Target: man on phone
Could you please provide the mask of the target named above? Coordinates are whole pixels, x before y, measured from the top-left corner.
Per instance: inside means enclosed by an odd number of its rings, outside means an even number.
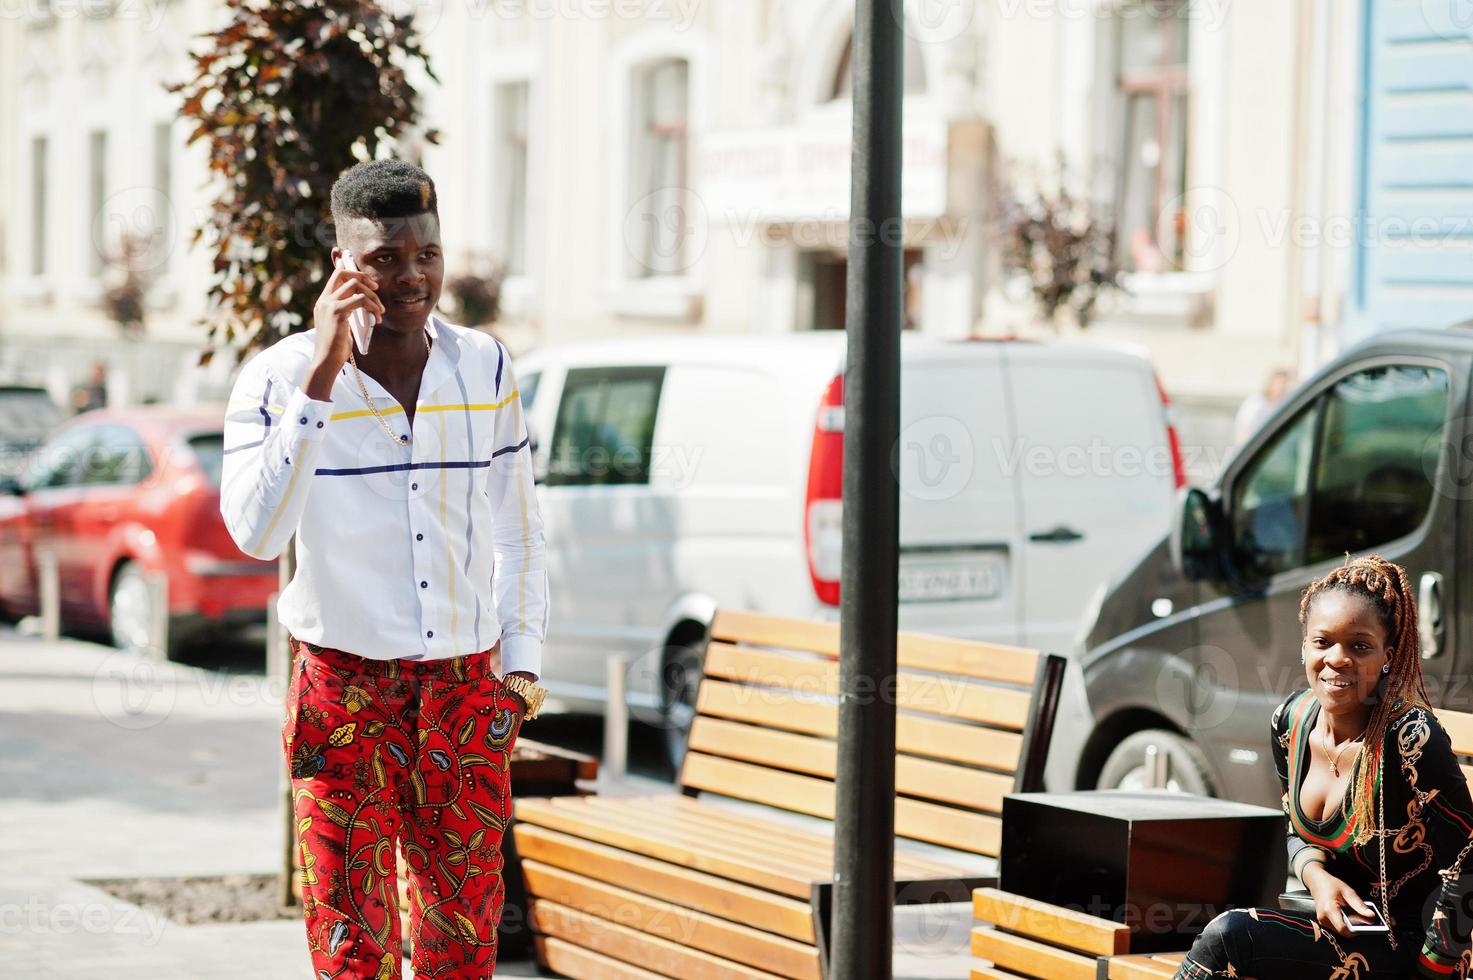
[[[290,772],[300,852],[304,915],[315,977],[398,978],[402,969],[395,852],[402,845],[408,875],[414,975],[478,979],[493,974],[502,897],[500,838],[511,816],[509,757],[521,723],[536,716],[544,693],[537,685],[548,607],[543,540],[517,383],[506,348],[487,335],[447,323],[434,314],[444,273],[435,185],[422,169],[393,159],[358,164],[340,176],[330,195],[338,245],[309,330],[285,338],[248,361],[237,380],[226,417],[221,509],[231,534],[244,553],[275,559],[294,533],[297,568],[277,607],[294,655],[282,741]],[[356,310],[367,314],[367,350],[355,344],[349,319]]]

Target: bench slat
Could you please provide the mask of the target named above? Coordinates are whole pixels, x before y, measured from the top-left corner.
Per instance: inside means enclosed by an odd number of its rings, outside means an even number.
[[[1095,956],[1112,956],[1129,952],[1130,929],[1121,923],[991,888],[980,888],[973,891],[974,913],[979,920],[990,923],[1007,931]]]
[[[1435,713],[1439,721],[1448,733],[1454,753],[1464,755],[1473,755],[1473,713],[1462,712],[1445,709],[1437,709]]]
[[[1149,954],[1114,957],[1108,961],[1107,970],[1108,980],[1171,980],[1185,955],[1179,954]]]
[[[645,896],[568,871],[532,861],[524,861],[522,867],[531,895],[677,943],[740,962],[796,980],[808,980],[819,976],[819,956],[815,947]]]
[[[759,835],[781,835],[792,833],[795,829],[779,819],[771,817],[747,816],[737,812],[730,806],[717,805],[683,796],[675,796],[641,799],[651,805],[671,805],[675,808],[698,816],[712,827],[728,834],[735,828],[750,828],[747,832]],[[920,855],[898,850],[894,855],[895,874],[909,880],[941,879],[965,874],[962,870],[952,865]],[[832,863],[833,837],[820,837],[827,860]],[[810,839],[816,836],[799,830],[803,838]]]
[[[778,872],[766,861],[759,858],[743,859],[708,853],[704,848],[688,846],[677,842],[654,840],[620,826],[617,822],[590,813],[556,805],[551,801],[526,799],[513,802],[516,818],[569,834],[734,880],[762,887],[801,899],[807,899],[812,891],[809,877]]]
[[[996,929],[973,928],[971,935],[972,953],[1001,969],[1019,972],[1026,976],[1051,980],[1097,980],[1097,958],[1059,949],[1022,937],[1005,934]]]
[[[830,875],[832,866],[832,849],[800,848],[779,841],[761,840],[750,836],[724,832],[707,821],[694,815],[671,810],[642,811],[625,805],[621,800],[601,800],[575,809],[580,813],[635,834],[700,849],[712,855],[763,862],[765,866],[821,879]]]
[[[541,899],[530,902],[530,919],[535,930],[669,977],[697,980],[783,980],[768,972],[758,970],[684,946]]]
[[[688,752],[683,769],[683,784],[689,787],[829,819],[833,818],[835,802],[834,783],[817,778],[779,771],[695,752]],[[901,836],[995,857],[1000,845],[1000,819],[990,815],[970,812],[902,797],[896,800],[896,832]]]
[[[772,767],[793,770],[832,780],[836,777],[837,747],[836,742],[699,716],[692,726],[689,747],[695,750]],[[946,802],[970,808],[1001,812],[1002,797],[1013,790],[1013,776],[999,774],[901,755],[896,759],[896,789],[901,794]]]
[[[968,676],[979,679],[1027,685],[1033,682],[1039,655],[1033,649],[903,632],[897,635],[897,660],[901,667]],[[789,619],[747,612],[722,609],[718,611],[711,629],[712,639],[749,643],[805,651],[836,659],[839,654],[839,624]]]
[[[707,676],[742,683],[746,700],[761,702],[772,687],[800,698],[826,704],[839,693],[839,668],[837,662],[788,655],[713,641],[707,647],[704,671]],[[1026,723],[1031,697],[1029,691],[1007,689],[969,681],[955,676],[925,675],[901,671],[897,678],[895,696],[898,707],[931,715],[949,717],[1021,731]]]
[[[559,975],[575,980],[667,980],[658,974],[630,965],[552,937],[538,936],[535,940],[539,960]]]
[[[807,943],[816,942],[810,904],[669,863],[648,858],[528,823],[518,823],[513,830],[520,857],[564,868],[650,896]]]
[[[746,686],[708,678],[699,688],[697,713],[811,735],[833,738],[837,735],[837,703],[793,696],[774,688],[754,696]],[[1006,771],[1015,771],[1021,754],[1022,736],[1017,732],[997,730],[925,716],[901,714],[897,718],[897,750],[908,754],[938,758]]]

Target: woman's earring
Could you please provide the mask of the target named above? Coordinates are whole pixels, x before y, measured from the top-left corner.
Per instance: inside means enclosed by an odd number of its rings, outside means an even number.
[[[1388,674],[1389,672],[1390,666],[1389,662],[1383,665],[1381,672],[1383,674]]]

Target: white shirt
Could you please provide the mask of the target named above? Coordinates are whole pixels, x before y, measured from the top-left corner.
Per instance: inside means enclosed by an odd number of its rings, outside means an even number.
[[[402,442],[394,443],[370,409],[348,364],[334,381],[330,401],[310,400],[302,389],[314,355],[316,329],[286,337],[247,362],[235,384],[225,422],[221,509],[226,525],[242,552],[261,559],[275,559],[295,533],[297,572],[277,602],[280,623],[297,639],[373,659],[436,659],[485,651],[501,641],[501,669],[540,675],[548,606],[542,525],[534,493],[528,435],[509,355],[499,341],[431,316],[426,328],[433,344],[425,367],[410,434],[402,407],[376,380],[362,374],[370,399]]]

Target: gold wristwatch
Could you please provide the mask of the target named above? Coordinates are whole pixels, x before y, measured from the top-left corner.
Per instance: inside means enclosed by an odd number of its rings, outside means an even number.
[[[528,721],[536,719],[539,713],[546,696],[546,689],[525,677],[515,674],[504,677],[503,682],[507,689],[516,694],[526,703],[527,707],[523,720]]]

